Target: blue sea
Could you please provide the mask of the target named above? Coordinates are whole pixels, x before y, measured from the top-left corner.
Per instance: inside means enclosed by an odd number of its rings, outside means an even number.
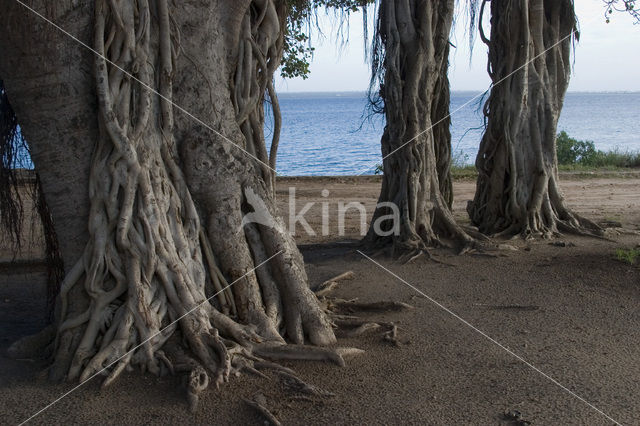
[[[344,93],[284,93],[279,96],[283,122],[278,152],[277,166],[278,174],[286,176],[314,175],[318,176],[372,174],[381,162],[380,141],[384,125],[382,116],[367,117],[367,100],[364,93],[348,92]],[[565,130],[573,138],[593,141],[597,149],[603,150],[640,151],[640,92],[622,93],[585,93],[576,92],[567,94],[557,131]],[[478,92],[453,92],[451,97],[452,149],[456,163],[474,164],[482,134],[483,121],[482,112],[483,93]],[[272,119],[267,107],[265,130],[267,141],[271,141]],[[27,153],[21,153],[17,166],[29,168],[33,167]]]
[[[279,174],[288,176],[305,175],[339,175],[372,174],[377,164],[381,164],[380,141],[383,129],[383,119],[378,116],[368,121],[366,107],[367,101],[364,93],[349,92],[345,93],[287,93],[279,95],[283,121],[281,137],[278,151],[277,168]],[[640,92],[626,93],[587,93],[575,92],[567,94],[557,131],[566,130],[570,136],[582,140],[592,140],[598,150],[640,151]],[[458,162],[473,164],[482,134],[482,92],[453,92],[451,97],[452,141],[454,156]],[[272,125],[268,112],[264,135],[270,142]]]

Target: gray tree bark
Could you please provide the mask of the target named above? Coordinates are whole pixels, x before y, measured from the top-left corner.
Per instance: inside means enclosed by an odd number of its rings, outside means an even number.
[[[573,0],[492,0],[491,5],[491,38],[482,37],[489,47],[489,72],[494,84],[484,109],[487,125],[475,164],[479,172],[474,200],[467,205],[471,220],[483,233],[494,235],[550,236],[562,231],[575,232],[599,232],[598,226],[574,213],[566,206],[559,184],[556,149],[557,124],[568,85],[571,69],[571,46],[578,37]]]
[[[71,2],[33,1],[31,7],[98,52],[97,56],[13,0],[2,0],[0,74],[30,146],[57,232],[67,274],[60,293],[50,376],[54,379],[83,380],[107,367],[106,386],[131,364],[159,375],[174,370],[189,372],[192,404],[211,378],[216,384],[227,380],[231,372],[251,367],[267,344],[271,357],[336,358],[337,354],[327,349],[314,350],[284,343],[326,345],[336,342],[331,324],[309,287],[301,255],[277,214],[273,194],[274,174],[264,163],[275,162],[275,152],[267,155],[262,131],[263,101],[281,57],[285,2],[277,0],[218,1],[186,0],[174,5],[166,0]],[[272,226],[241,223],[243,215],[257,209],[274,218]],[[20,343],[12,348],[20,353]]]
[[[455,222],[450,208],[452,199],[450,170],[451,158],[449,119],[437,122],[449,115],[449,88],[447,76],[450,31],[453,19],[454,5],[453,0],[431,1],[416,0],[399,2],[387,0],[380,3],[377,32],[377,43],[374,47],[374,77],[378,76],[387,125],[381,140],[384,172],[379,203],[391,203],[398,208],[398,220],[383,220],[394,216],[393,208],[386,204],[376,209],[365,241],[371,246],[392,244],[395,255],[410,253],[451,240],[463,250],[472,247],[475,241]],[[398,229],[394,233],[394,223]]]

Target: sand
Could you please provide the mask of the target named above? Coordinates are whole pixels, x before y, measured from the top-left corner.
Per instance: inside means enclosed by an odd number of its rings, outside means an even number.
[[[369,211],[376,201],[379,178],[292,178],[279,180],[278,193],[281,210],[287,216],[288,186],[297,187],[297,212],[307,202],[316,202],[306,217],[317,235],[298,235],[312,285],[350,269],[355,272],[355,279],[341,283],[334,295],[363,301],[394,300],[415,305],[414,311],[389,314],[368,314],[372,318],[398,322],[403,346],[393,347],[374,331],[364,337],[340,339],[338,345],[362,348],[366,354],[348,360],[346,367],[310,362],[285,363],[307,381],[334,393],[334,397],[312,401],[293,400],[274,375],[267,379],[250,376],[235,378],[218,390],[210,389],[202,396],[200,407],[195,415],[188,412],[179,380],[171,377],[157,378],[136,372],[124,374],[111,388],[101,390],[97,380],[85,384],[33,419],[34,424],[180,424],[261,424],[262,419],[240,399],[260,392],[267,397],[268,405],[284,424],[512,424],[504,418],[504,411],[517,410],[533,424],[613,424],[599,410],[622,424],[640,424],[640,267],[617,261],[614,250],[639,245],[639,235],[619,234],[613,242],[579,237],[561,238],[565,246],[550,245],[548,241],[510,241],[520,249],[493,257],[471,255],[457,256],[444,248],[433,252],[451,266],[420,259],[406,266],[384,258],[375,258],[380,267],[358,253],[359,221],[356,210],[346,218],[345,235],[339,236],[336,215],[331,216],[328,235],[322,235],[321,202],[328,203],[329,211],[337,210],[338,201],[361,201]],[[38,362],[10,360],[3,355],[9,343],[19,336],[37,331],[43,321],[43,269],[36,263],[10,267],[5,262],[0,279],[0,424],[19,423],[72,389],[77,384],[51,384],[42,378]],[[563,185],[569,205],[594,220],[619,221],[628,230],[640,229],[640,178],[615,176],[588,179],[564,176]],[[463,221],[465,202],[473,196],[474,182],[455,182],[456,214]],[[328,197],[322,197],[322,189],[330,190]]]

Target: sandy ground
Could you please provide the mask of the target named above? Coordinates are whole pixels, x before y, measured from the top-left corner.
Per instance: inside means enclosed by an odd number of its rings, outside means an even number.
[[[640,424],[640,267],[625,264],[615,259],[616,248],[632,248],[640,243],[639,235],[621,234],[613,242],[579,237],[564,237],[565,247],[550,245],[548,241],[512,241],[520,250],[491,257],[472,255],[457,256],[445,249],[434,252],[450,266],[421,259],[408,265],[377,257],[380,267],[358,253],[359,219],[355,208],[346,217],[345,235],[338,235],[337,214],[330,214],[328,235],[322,235],[322,202],[332,213],[340,202],[362,201],[370,214],[380,185],[377,178],[300,178],[279,180],[278,193],[281,211],[286,218],[289,186],[297,187],[296,213],[308,202],[315,202],[306,217],[317,236],[297,232],[312,285],[345,271],[354,270],[356,279],[343,282],[334,295],[363,301],[396,300],[415,305],[414,311],[390,314],[372,314],[372,318],[398,322],[402,347],[386,344],[375,331],[361,338],[340,339],[339,345],[363,348],[366,354],[348,360],[346,367],[310,362],[286,363],[307,381],[334,393],[334,397],[309,401],[292,399],[274,375],[268,380],[250,376],[237,377],[217,391],[212,388],[203,395],[198,413],[188,413],[179,381],[172,377],[159,378],[128,372],[107,390],[94,380],[77,389],[32,420],[36,424],[183,424],[260,424],[262,419],[239,399],[260,392],[267,396],[269,406],[284,424],[514,424],[504,419],[503,412],[516,409],[533,424],[614,424]],[[76,384],[51,385],[41,377],[38,362],[9,360],[3,355],[9,343],[19,336],[37,331],[43,322],[44,270],[36,264],[5,265],[0,275],[0,424],[14,424],[22,421],[73,389]],[[626,229],[640,229],[640,179],[619,177],[586,179],[564,178],[563,187],[570,205],[593,220],[620,221]],[[466,201],[473,196],[473,182],[456,182],[456,215],[463,220]],[[330,190],[328,197],[322,197],[322,189]]]

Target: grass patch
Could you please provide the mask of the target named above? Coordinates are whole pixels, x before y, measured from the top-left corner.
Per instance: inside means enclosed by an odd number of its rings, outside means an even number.
[[[476,179],[478,175],[475,165],[465,165],[463,166],[452,166],[451,170],[453,179],[458,180],[463,180]]]
[[[605,177],[613,172],[627,172],[620,176],[632,175],[636,177],[634,172],[640,173],[640,152],[624,151],[618,148],[611,151],[596,150],[594,142],[590,141],[581,141],[570,137],[564,130],[557,135],[557,146],[558,168],[560,172],[570,173],[580,177]],[[461,151],[452,153],[452,163],[451,170],[453,179],[460,180],[471,180],[477,178],[478,174],[474,164],[470,164],[469,155]],[[374,173],[378,175],[383,174],[382,164],[377,164]]]
[[[634,248],[626,250],[627,249],[618,248],[616,251],[616,256],[618,260],[626,263],[632,265],[634,265],[640,256],[640,248]]]
[[[458,151],[460,152],[453,152],[452,157],[451,173],[454,180],[471,180],[476,179],[478,174],[475,165],[469,163],[469,155],[465,154],[463,150]]]
[[[619,172],[628,170],[628,168],[619,167],[610,165],[608,166],[596,167],[588,165],[580,164],[559,164],[557,169],[561,172],[615,172]]]

